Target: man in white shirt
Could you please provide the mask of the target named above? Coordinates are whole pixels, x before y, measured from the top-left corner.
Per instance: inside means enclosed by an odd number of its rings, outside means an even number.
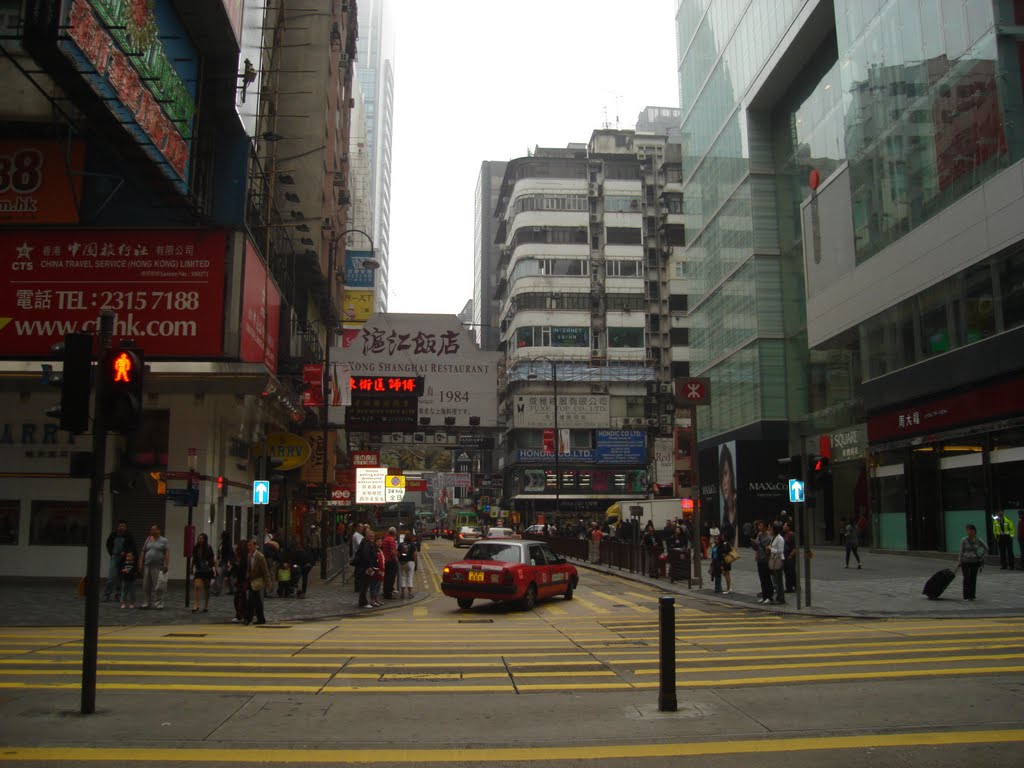
[[[355,525],[354,531],[350,538],[350,564],[355,557],[360,545],[364,538],[365,524],[360,522]],[[354,564],[354,591],[359,594],[362,582],[365,577],[364,569],[360,569],[357,564]]]

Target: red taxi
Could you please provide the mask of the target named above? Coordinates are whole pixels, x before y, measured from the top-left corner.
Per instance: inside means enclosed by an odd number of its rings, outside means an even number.
[[[463,560],[447,564],[443,570],[441,587],[445,595],[456,598],[459,608],[469,609],[475,599],[498,601],[515,601],[529,611],[539,599],[560,595],[569,600],[578,584],[577,569],[555,553],[546,542],[519,540],[493,539],[475,542]]]

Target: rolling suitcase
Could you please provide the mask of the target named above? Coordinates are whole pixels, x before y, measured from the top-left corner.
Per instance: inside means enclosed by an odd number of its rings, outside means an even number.
[[[939,571],[929,578],[924,586],[923,593],[931,600],[938,599],[955,578],[955,571],[948,569],[944,569]]]

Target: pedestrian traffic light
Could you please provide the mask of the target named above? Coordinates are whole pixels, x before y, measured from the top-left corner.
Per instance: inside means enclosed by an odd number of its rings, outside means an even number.
[[[133,348],[116,348],[107,351],[101,364],[101,373],[103,377],[102,404],[105,428],[111,431],[125,432],[134,430],[138,427],[141,416],[144,372],[144,354],[142,350]]]
[[[812,487],[818,488],[825,480],[831,476],[830,461],[828,457],[822,456],[810,456],[808,462],[808,473],[809,481]]]
[[[46,414],[60,420],[60,428],[74,434],[80,434],[88,431],[89,409],[92,380],[92,354],[93,336],[87,333],[65,334],[64,341],[53,345],[51,351],[62,358],[63,368],[61,373],[53,373],[51,365],[43,365],[43,382],[61,388],[60,405],[47,409]]]

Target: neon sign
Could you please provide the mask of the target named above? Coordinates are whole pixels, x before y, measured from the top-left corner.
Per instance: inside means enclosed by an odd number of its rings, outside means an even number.
[[[157,38],[152,17],[134,13],[140,3],[148,11],[145,0],[135,0],[130,10],[126,0],[72,0],[67,27],[68,39],[59,41],[60,48],[78,65],[79,71],[115,116],[150,156],[177,185],[182,192],[187,190],[186,183],[190,149],[184,133],[190,131],[195,105],[181,80],[170,65]],[[103,23],[121,28],[107,30]]]
[[[350,381],[350,391],[357,394],[419,396],[423,394],[424,378],[413,376],[409,377],[397,376],[351,376]]]

